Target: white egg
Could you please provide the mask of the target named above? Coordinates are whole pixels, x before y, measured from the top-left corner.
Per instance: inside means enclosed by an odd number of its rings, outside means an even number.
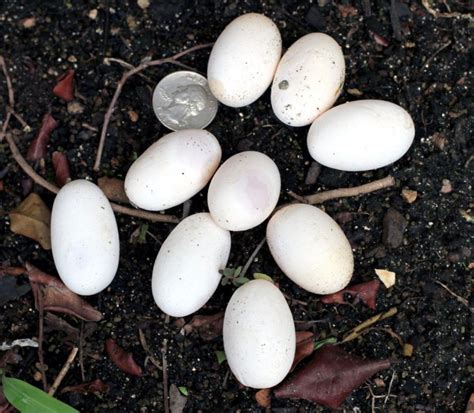
[[[238,17],[228,24],[215,43],[209,58],[207,76],[210,89],[214,96],[225,105],[233,107],[242,107],[250,104],[257,100],[271,84],[282,50],[280,33],[276,25],[268,18],[262,14],[250,13]]]
[[[125,178],[125,191],[129,199],[135,206],[152,211],[164,210],[178,205],[189,199],[201,190],[207,184],[217,168],[221,158],[221,149],[218,141],[212,134],[204,130],[196,129],[189,129],[169,133],[150,146],[131,166]]]
[[[176,317],[184,317],[200,309],[210,298],[218,287],[221,277],[219,270],[225,268],[230,253],[231,241],[230,233],[216,225],[208,213],[200,213],[189,216],[179,223],[164,241],[159,251],[153,268],[152,287],[153,296],[158,307],[168,315]]]
[[[316,119],[309,130],[307,140],[309,152],[314,159],[325,166],[344,171],[364,171],[384,167],[400,159],[409,149],[413,141],[415,133],[414,123],[409,113],[399,106],[390,102],[379,100],[359,100],[334,107]]]
[[[271,102],[273,110],[278,119],[287,125],[299,127],[311,124],[318,116],[330,108],[336,101],[343,87],[345,74],[345,64],[342,49],[332,37],[322,33],[312,33],[304,36],[296,41],[283,56],[277,68],[271,91]]]
[[[285,207],[276,212],[269,221],[266,232],[269,249],[278,266],[290,279],[305,290],[318,294],[329,294],[342,290],[349,282],[353,273],[354,262],[351,246],[342,230],[338,225],[328,214],[313,206],[305,204],[294,204]]]
[[[295,330],[293,318],[289,307],[282,293],[272,282],[264,280],[252,280],[237,289],[232,296],[225,311],[223,334],[224,348],[228,363],[231,370],[241,384],[254,388],[270,388],[281,382],[289,372],[293,362],[295,353]]]
[[[262,223],[273,211],[278,201],[281,185],[280,176],[277,166],[269,157],[262,153],[254,151],[246,151],[233,156],[223,163],[214,176],[210,184],[208,194],[208,206],[212,217],[217,224],[226,229],[233,231],[241,231],[250,229]]]
[[[68,183],[59,190],[54,202],[51,217],[51,239],[53,259],[59,275],[66,286],[75,293],[82,295],[92,295],[104,290],[112,281],[118,268],[120,243],[116,220],[109,202],[100,188],[93,183],[85,180],[76,180]]]

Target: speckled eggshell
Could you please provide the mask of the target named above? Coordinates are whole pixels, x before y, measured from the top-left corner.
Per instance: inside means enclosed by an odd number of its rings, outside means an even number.
[[[216,223],[227,230],[236,231],[248,230],[262,223],[273,211],[278,201],[281,185],[280,176],[277,166],[269,157],[262,153],[254,151],[246,151],[233,156],[223,163],[214,176],[210,184],[208,194],[208,206],[212,217]]]
[[[342,49],[332,37],[322,33],[312,33],[304,36],[296,41],[283,56],[277,68],[271,90],[271,102],[274,113],[280,121],[290,126],[300,127],[311,124],[318,116],[333,106],[342,90],[345,74],[345,64]]]
[[[409,113],[401,107],[393,103],[381,100],[360,100],[347,103],[334,107],[316,119],[309,130],[307,140],[309,152],[314,159],[325,166],[344,171],[364,171],[384,167],[400,159],[409,150],[415,135],[415,130],[413,121]]]
[[[270,388],[278,384],[287,376],[293,363],[295,352],[295,330],[293,318],[289,307],[282,293],[272,282],[264,280],[252,280],[237,289],[232,296],[225,311],[223,333],[224,349],[230,369],[242,385],[258,389]]]
[[[220,270],[225,268],[230,253],[231,241],[230,233],[216,225],[208,213],[198,213],[188,217],[177,225],[162,244],[154,264],[152,280],[152,292],[156,303],[161,310],[172,317],[183,317],[193,313],[201,308],[210,298],[217,288],[221,279]]]
[[[146,210],[157,211],[164,210],[179,205],[189,199],[201,190],[209,181],[220,163],[221,155],[221,148],[216,138],[207,131],[199,129],[188,129],[169,133],[150,146],[130,167],[125,178],[125,191],[130,201],[136,206]]]
[[[268,246],[272,255],[280,269],[294,282],[307,291],[318,294],[329,294],[337,292],[346,287],[352,277],[354,264],[352,250],[349,242],[339,225],[327,214],[314,206],[303,204],[294,204],[285,207],[276,212],[269,221],[266,233]]]
[[[68,288],[79,295],[93,295],[105,289],[112,281],[118,268],[120,243],[116,220],[109,202],[100,188],[93,183],[85,180],[76,180],[68,183],[59,190],[54,202],[51,217],[51,234],[52,254],[56,268],[61,279]]]
[[[250,104],[257,100],[270,85],[281,55],[282,45],[280,33],[276,25],[267,17],[261,14],[249,13],[238,17],[228,24],[215,43],[210,55],[207,74],[209,87],[214,96],[225,105],[233,107],[242,107]]]

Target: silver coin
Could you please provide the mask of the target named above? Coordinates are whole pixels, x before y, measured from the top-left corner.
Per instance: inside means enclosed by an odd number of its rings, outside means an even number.
[[[157,85],[153,94],[153,109],[160,122],[166,127],[174,131],[184,129],[202,129],[209,125],[212,121],[217,113],[218,103],[216,99],[212,94],[208,86],[207,79],[203,76],[197,73],[189,71],[178,71],[165,76]]]

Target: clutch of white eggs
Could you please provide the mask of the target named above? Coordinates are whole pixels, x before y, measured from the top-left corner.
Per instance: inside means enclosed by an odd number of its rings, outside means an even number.
[[[299,127],[312,124],[307,135],[309,154],[322,165],[345,171],[363,171],[383,167],[398,160],[407,152],[414,138],[414,124],[409,114],[398,105],[380,100],[361,100],[332,107],[342,90],[345,76],[345,63],[341,48],[333,38],[323,33],[308,34],[296,41],[281,58],[282,44],[279,29],[270,19],[260,14],[250,13],[238,17],[227,26],[215,42],[208,62],[208,81],[211,91],[220,102],[231,107],[246,106],[257,100],[271,84],[271,104],[277,119],[290,126]],[[203,307],[219,286],[222,269],[226,267],[231,247],[231,231],[242,231],[256,227],[270,217],[278,202],[281,183],[277,165],[265,154],[253,151],[239,153],[229,158],[219,167],[222,152],[217,138],[205,130],[182,130],[165,135],[153,144],[131,165],[125,180],[125,192],[134,206],[153,211],[161,211],[181,204],[202,190],[210,182],[207,201],[210,213],[198,213],[185,218],[173,229],[160,248],[153,268],[152,292],[159,309],[172,316],[185,317]],[[77,294],[90,295],[103,291],[112,281],[119,265],[119,241],[117,224],[108,200],[97,186],[85,180],[77,180],[67,184],[59,191],[53,206],[51,222],[52,253],[57,270],[64,283]],[[277,385],[289,373],[295,353],[295,334],[292,314],[282,292],[269,281],[253,280],[234,291],[225,313],[223,340],[229,366],[241,384],[256,388],[267,388]],[[266,235],[270,252],[283,273],[303,289],[316,294],[329,294],[343,289],[351,279],[354,263],[351,247],[341,228],[329,215],[314,206],[294,204],[279,209],[268,221]]]

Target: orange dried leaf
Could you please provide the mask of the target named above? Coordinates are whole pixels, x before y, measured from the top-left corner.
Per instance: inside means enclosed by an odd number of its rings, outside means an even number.
[[[259,406],[263,408],[267,408],[271,407],[271,394],[270,396],[271,389],[261,389],[255,394],[255,398]]]
[[[72,101],[74,97],[74,75],[75,71],[71,69],[64,74],[59,78],[57,83],[53,89],[53,94],[54,94],[62,99],[67,102]]]
[[[132,354],[126,352],[111,338],[106,340],[105,345],[106,351],[113,363],[119,368],[126,373],[137,376],[141,376],[142,372],[141,367],[137,364],[133,358]]]
[[[50,226],[51,213],[40,197],[36,193],[32,193],[16,208],[10,212],[10,228],[12,232],[28,237],[36,241],[41,245],[43,249],[47,250],[51,249]]]

